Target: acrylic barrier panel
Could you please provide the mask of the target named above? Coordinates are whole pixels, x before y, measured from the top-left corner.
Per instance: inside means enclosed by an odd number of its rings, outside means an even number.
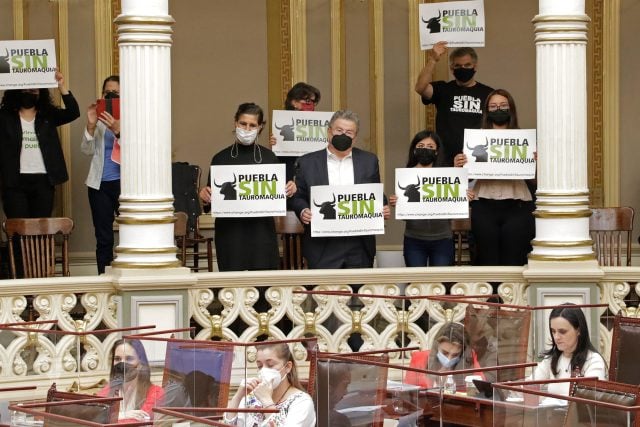
[[[423,414],[418,401],[419,387],[388,379],[392,377],[402,378],[402,372],[392,372],[400,369],[374,365],[370,361],[386,363],[388,356],[360,356],[359,360],[349,360],[319,359],[317,369],[317,426],[322,427],[375,426],[390,425],[409,426],[414,425]]]
[[[48,401],[31,402],[27,401],[9,405],[10,417],[9,425],[17,427],[64,427],[112,425],[117,422],[118,406],[121,400],[117,398],[98,398],[92,395],[77,394],[64,392],[56,396],[49,395]]]
[[[506,383],[507,388],[502,390],[505,399],[494,399],[495,425],[514,425],[518,423],[522,425],[541,425],[592,426],[634,426],[638,418],[638,395],[640,391],[640,387],[606,381],[583,378],[566,380],[572,393],[568,396],[552,393],[555,383],[529,384],[525,381],[520,385],[516,383]],[[503,420],[512,424],[498,423]]]

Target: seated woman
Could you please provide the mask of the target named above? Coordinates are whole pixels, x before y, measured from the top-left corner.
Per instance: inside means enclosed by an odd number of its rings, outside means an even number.
[[[470,341],[464,328],[461,324],[451,322],[444,325],[435,336],[431,347],[434,351],[427,350],[413,352],[409,367],[434,371],[451,371],[474,368],[480,368],[476,355],[469,345]],[[405,376],[404,383],[417,385],[424,388],[431,388],[438,385],[441,377],[408,371]],[[457,385],[464,384],[462,376],[454,376]],[[481,372],[477,374],[485,378]]]
[[[256,363],[259,370],[259,378],[248,378],[240,384],[236,393],[229,404],[228,408],[251,408],[278,409],[278,413],[269,414],[255,413],[226,413],[224,417],[225,422],[234,425],[244,426],[277,427],[310,427],[315,426],[316,419],[313,401],[310,395],[303,391],[299,381],[295,361],[288,345],[281,343],[269,345],[260,345],[257,352]]]
[[[568,303],[552,310],[549,319],[549,328],[552,341],[552,347],[545,354],[544,358],[533,371],[532,380],[560,379],[575,377],[597,377],[601,379],[607,379],[607,369],[605,361],[592,344],[590,340],[588,328],[584,312],[578,307],[573,307],[573,304]],[[550,383],[548,389],[549,393],[569,396],[570,382]]]
[[[153,416],[152,408],[159,405],[163,398],[163,389],[159,386],[151,384],[150,377],[150,369],[145,349],[140,341],[131,339],[127,340],[121,339],[114,343],[111,356],[112,364],[110,375],[110,383],[96,394],[101,397],[124,397],[120,404],[119,423],[145,421],[150,420]]]

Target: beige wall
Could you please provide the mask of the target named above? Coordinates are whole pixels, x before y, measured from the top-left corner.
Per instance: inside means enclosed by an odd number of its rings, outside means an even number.
[[[252,101],[266,107],[268,94],[267,85],[266,2],[253,0],[170,0],[170,13],[175,19],[172,53],[172,135],[174,160],[199,164],[203,168],[205,181],[211,155],[233,142],[233,115],[239,103]],[[478,49],[480,57],[478,80],[493,87],[502,87],[512,92],[516,100],[522,127],[535,127],[535,50],[531,20],[537,12],[538,0],[485,0],[487,15],[487,47]],[[417,95],[410,95],[407,89],[415,83],[408,79],[407,0],[384,0],[384,94],[386,170],[382,171],[387,193],[392,192],[393,168],[404,166],[409,142],[408,120],[409,102],[417,102]],[[369,90],[369,1],[345,0],[346,40],[346,107],[354,109],[363,117],[360,147],[368,148],[374,144],[369,139],[371,98]],[[69,83],[83,110],[95,97],[93,18],[93,2],[88,0],[71,0],[69,4],[70,68]],[[636,191],[638,179],[632,168],[638,152],[633,124],[638,113],[636,73],[623,70],[638,70],[637,55],[621,55],[621,144],[622,202],[640,208],[640,199]],[[308,47],[308,81],[318,87],[323,94],[319,109],[331,110],[330,0],[308,0],[307,5]],[[72,181],[73,215],[77,223],[71,250],[91,255],[95,244],[84,182],[90,160],[79,152],[79,143],[84,123],[83,117],[72,124],[72,149],[69,161]],[[55,31],[52,9],[55,3],[29,0],[29,25],[31,38],[52,36]],[[640,0],[622,0],[621,51],[634,51],[633,44]],[[0,37],[12,38],[12,0],[0,0]],[[387,235],[378,237],[381,245],[401,245],[403,223],[393,220],[387,223]],[[269,123],[261,138],[261,143],[267,143]]]
[[[640,22],[640,0],[621,0],[620,41],[620,185],[621,189],[620,202],[622,206],[632,206],[636,213],[634,241],[640,230],[640,182],[640,175],[637,168],[640,157],[640,141],[638,119],[640,115],[640,83],[638,78],[640,67],[640,59],[637,42],[638,36],[638,22]]]

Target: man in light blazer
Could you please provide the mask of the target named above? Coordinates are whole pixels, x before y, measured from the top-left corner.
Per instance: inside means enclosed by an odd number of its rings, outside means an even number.
[[[310,232],[311,213],[310,204],[310,190],[312,186],[325,185],[348,185],[380,182],[378,159],[375,154],[352,147],[357,137],[359,126],[359,117],[349,109],[335,112],[330,121],[327,134],[329,142],[328,148],[307,154],[299,158],[296,164],[295,176],[297,191],[292,201],[292,206],[305,228],[303,243],[303,254],[307,261],[309,268],[372,268],[376,249],[374,235],[342,237],[311,237]],[[384,216],[386,220],[391,215],[385,197]]]

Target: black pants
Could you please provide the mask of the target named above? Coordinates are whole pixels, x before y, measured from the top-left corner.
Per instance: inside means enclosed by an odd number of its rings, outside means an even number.
[[[20,184],[16,187],[8,187],[3,189],[3,204],[5,213],[8,218],[31,218],[50,217],[52,213],[55,193],[55,188],[50,182],[47,174],[20,174]]]
[[[535,236],[535,221],[532,214],[535,203],[512,199],[502,200],[480,199],[471,203],[471,219],[472,231],[475,241],[476,252],[474,265],[521,266],[527,264],[527,256],[531,250],[531,241]]]
[[[120,179],[113,181],[105,181],[101,182],[100,189],[96,190],[92,188],[88,188],[88,192],[89,200],[95,232],[96,242],[96,259],[99,274],[105,273],[105,266],[110,265],[113,260],[113,247],[114,243],[113,222],[116,214],[119,208],[120,184]]]

